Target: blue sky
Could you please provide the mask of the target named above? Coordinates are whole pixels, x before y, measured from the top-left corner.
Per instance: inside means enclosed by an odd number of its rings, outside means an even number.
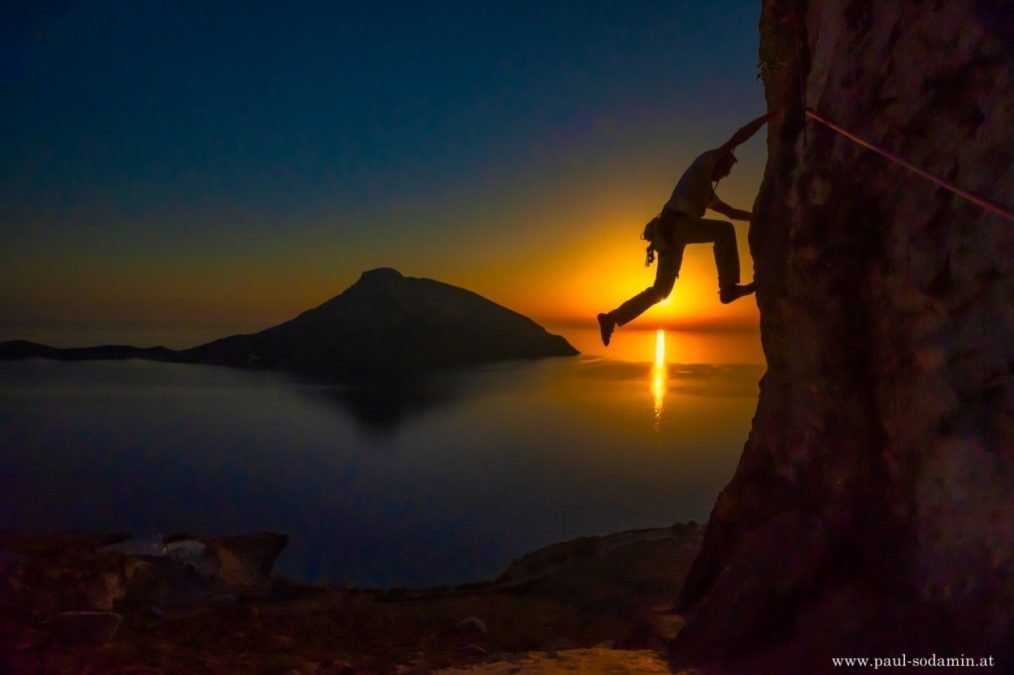
[[[758,1],[741,2],[281,3],[243,2],[33,2],[0,11],[0,237],[0,316],[7,320],[98,318],[112,320],[279,320],[340,291],[364,269],[382,264],[468,286],[518,309],[547,314],[539,296],[556,265],[582,251],[614,247],[618,218],[636,229],[659,208],[687,161],[763,111],[763,89],[756,80]],[[763,140],[747,148],[728,188],[740,202],[753,200],[763,164]],[[267,280],[287,280],[291,293],[282,293]],[[233,298],[239,287],[264,297]]]

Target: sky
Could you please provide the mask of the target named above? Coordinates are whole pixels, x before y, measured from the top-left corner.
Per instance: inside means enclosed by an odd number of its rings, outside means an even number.
[[[366,269],[385,266],[467,288],[542,322],[587,323],[651,283],[655,268],[644,268],[643,225],[660,210],[684,168],[701,152],[719,145],[766,108],[756,72],[760,0],[616,2],[185,2],[42,2],[4,3],[0,19],[0,322],[127,322],[274,325],[343,291]],[[755,329],[759,319],[753,298],[721,306],[710,246],[690,246],[674,295],[636,321],[641,328]],[[739,163],[717,192],[728,204],[749,210],[760,184],[765,158],[764,129],[738,150]],[[745,281],[753,275],[746,244],[747,223],[737,223]]]

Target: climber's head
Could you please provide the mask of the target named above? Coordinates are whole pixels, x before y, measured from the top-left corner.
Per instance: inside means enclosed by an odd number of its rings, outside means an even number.
[[[734,164],[738,161],[734,154],[730,151],[724,151],[717,157],[714,165],[712,179],[719,180],[729,175]]]

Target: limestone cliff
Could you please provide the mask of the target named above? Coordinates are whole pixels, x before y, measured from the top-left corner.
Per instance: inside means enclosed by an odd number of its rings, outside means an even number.
[[[768,365],[753,426],[737,471],[715,504],[702,549],[679,600],[690,622],[672,646],[673,662],[684,665],[710,663],[717,672],[822,672],[832,670],[829,656],[968,655],[1011,659],[1014,549],[1014,224],[948,192],[804,117],[804,105],[850,131],[949,181],[1009,209],[1014,205],[1014,11],[1007,2],[764,0],[761,21],[761,66],[769,109],[768,162],[750,233],[764,349]]]

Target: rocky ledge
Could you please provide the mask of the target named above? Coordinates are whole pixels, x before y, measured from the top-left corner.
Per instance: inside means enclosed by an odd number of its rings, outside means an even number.
[[[327,673],[504,672],[503,667],[549,673],[563,662],[581,665],[582,672],[656,672],[645,668],[665,668],[660,651],[683,622],[666,610],[699,549],[702,528],[683,524],[667,528],[634,531],[555,544],[516,559],[498,578],[456,586],[421,589],[376,589],[309,585],[275,575],[272,565],[287,543],[286,535],[264,532],[224,537],[197,537],[183,534],[137,539],[124,534],[0,534],[0,672],[27,673],[97,672],[110,673]]]

